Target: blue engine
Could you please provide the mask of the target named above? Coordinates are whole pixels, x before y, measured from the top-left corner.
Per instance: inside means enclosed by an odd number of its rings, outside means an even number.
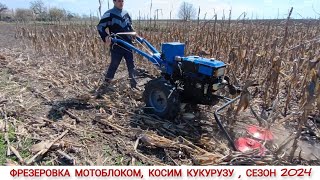
[[[164,73],[168,78],[174,82],[179,81],[182,85],[183,90],[182,95],[187,102],[191,102],[199,104],[212,104],[215,99],[213,93],[214,92],[225,86],[227,82],[224,80],[226,65],[224,62],[213,59],[210,59],[197,56],[190,56],[184,57],[185,45],[182,43],[175,43],[166,43],[162,44],[162,58],[165,62],[162,69]]]
[[[222,61],[217,61],[219,60],[205,58],[197,56],[192,56],[182,57],[184,56],[184,52],[185,46],[183,43],[178,43],[174,42],[172,43],[165,43],[162,45],[162,49],[163,59],[165,59],[166,63],[165,68],[166,73],[171,74],[173,74],[174,70],[174,67],[178,64],[176,63],[181,62],[182,65],[184,70],[193,73],[195,73],[201,76],[202,75],[212,77],[223,76],[224,74],[224,70],[226,66]]]
[[[164,59],[166,63],[165,64],[164,70],[166,74],[173,75],[177,68],[182,68],[178,70],[182,70],[184,75],[188,75],[193,77],[197,76],[197,77],[205,80],[218,78],[224,76],[226,64],[224,62],[213,59],[210,59],[197,56],[190,56],[184,57],[184,50],[185,46],[183,43],[179,43],[173,42],[175,43],[164,43],[162,46],[162,59]]]

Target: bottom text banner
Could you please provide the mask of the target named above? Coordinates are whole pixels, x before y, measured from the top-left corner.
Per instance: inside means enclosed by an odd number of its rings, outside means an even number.
[[[312,166],[235,166],[208,166],[204,167],[200,166],[187,166],[173,167],[169,166],[165,167],[151,166],[132,166],[128,167],[112,166],[99,167],[93,166],[81,166],[65,167],[61,166],[57,167],[30,167],[18,166],[8,167],[1,167],[1,174],[4,179],[62,179],[130,179],[144,179],[148,180],[173,179],[177,180],[180,179],[182,180],[193,179],[191,180],[202,179],[200,180],[217,178],[222,179],[240,179],[238,180],[257,179],[261,180],[268,179],[313,180],[318,180],[320,176],[320,167]]]

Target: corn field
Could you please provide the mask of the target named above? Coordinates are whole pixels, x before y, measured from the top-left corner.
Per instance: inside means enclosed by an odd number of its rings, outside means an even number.
[[[132,92],[128,89],[124,65],[121,65],[115,92],[105,95],[102,101],[90,98],[90,92],[98,87],[103,72],[110,61],[109,50],[101,41],[95,26],[96,22],[84,24],[43,25],[33,24],[15,26],[15,39],[22,44],[18,54],[5,58],[5,66],[19,75],[20,79],[27,83],[27,91],[15,100],[8,100],[6,106],[2,108],[2,113],[7,123],[23,124],[26,126],[14,126],[16,136],[20,139],[24,131],[33,137],[32,146],[27,157],[21,157],[18,146],[13,153],[19,156],[16,163],[25,164],[56,164],[101,165],[132,165],[143,164],[172,165],[253,164],[264,165],[301,164],[319,164],[319,158],[316,154],[310,159],[301,158],[301,142],[308,132],[313,132],[314,142],[319,143],[320,133],[318,128],[320,119],[320,20],[290,20],[290,14],[287,20],[219,20],[215,19],[201,22],[160,21],[149,24],[149,21],[135,21],[134,26],[139,36],[143,37],[160,50],[160,43],[178,41],[186,44],[186,55],[198,55],[220,60],[228,64],[227,73],[232,83],[245,88],[238,103],[224,112],[224,122],[235,138],[242,135],[241,129],[248,123],[258,124],[272,130],[281,126],[291,134],[284,142],[266,143],[270,153],[265,156],[257,156],[255,152],[246,153],[232,152],[225,141],[215,137],[220,130],[212,123],[213,115],[207,112],[213,111],[216,107],[199,107],[199,112],[190,120],[188,112],[182,112],[176,123],[145,114],[141,111],[143,104],[141,97],[142,92]],[[159,76],[159,71],[142,56],[135,55],[136,68],[142,69],[151,77]],[[48,149],[41,148],[55,134],[61,134]],[[38,99],[23,100],[31,94]],[[52,115],[46,117],[40,113],[47,111]],[[10,93],[4,90],[3,97],[8,97]],[[247,88],[249,84],[258,84],[253,88]],[[39,156],[50,152],[44,159]],[[57,115],[62,120],[56,122]],[[58,157],[64,157],[63,163]],[[144,81],[139,83],[143,87]]]
[[[250,21],[228,22],[212,21],[204,22],[198,26],[194,23],[165,24],[149,31],[145,31],[148,27],[139,29],[139,35],[149,41],[159,49],[161,43],[178,41],[186,43],[186,54],[191,55],[198,55],[215,58],[223,61],[229,65],[229,73],[227,73],[237,84],[242,85],[249,80],[254,80],[260,85],[255,96],[261,100],[261,107],[268,109],[275,99],[279,99],[279,111],[285,116],[301,109],[304,104],[312,104],[314,113],[319,107],[319,84],[316,79],[319,78],[319,63],[320,58],[319,45],[320,38],[319,34],[320,30],[320,23],[317,21],[296,22],[287,20],[282,22],[272,21],[258,22]],[[75,68],[99,67],[108,60],[107,47],[103,48],[100,38],[97,35],[97,31],[95,27],[79,25],[64,25],[66,26],[28,27],[19,28],[15,37],[32,41],[32,46],[37,53],[56,56],[62,59],[68,59],[68,64],[73,64]],[[136,56],[136,61],[137,65],[152,71],[153,67],[145,66],[149,63],[141,57]],[[308,102],[309,95],[317,98],[311,98],[313,102]],[[312,85],[314,88],[310,89]]]

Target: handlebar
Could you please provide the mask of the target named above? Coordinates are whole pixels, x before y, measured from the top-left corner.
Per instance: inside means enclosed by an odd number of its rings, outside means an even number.
[[[145,57],[154,64],[159,67],[161,67],[164,61],[161,59],[161,55],[157,49],[153,46],[146,40],[138,36],[136,32],[124,32],[122,33],[115,33],[117,34],[112,33],[109,37],[111,37],[111,41],[116,44],[118,43],[125,46],[127,48],[134,51],[139,54]],[[139,43],[147,45],[147,46],[152,52],[152,54],[149,54],[137,48],[131,44],[123,40],[116,38],[120,35],[130,35],[135,37],[135,38]]]

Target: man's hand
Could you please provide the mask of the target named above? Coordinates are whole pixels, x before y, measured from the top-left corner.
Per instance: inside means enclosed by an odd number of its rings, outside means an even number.
[[[108,47],[109,45],[110,47],[111,41],[111,37],[108,36],[107,38],[106,36],[105,43]]]

